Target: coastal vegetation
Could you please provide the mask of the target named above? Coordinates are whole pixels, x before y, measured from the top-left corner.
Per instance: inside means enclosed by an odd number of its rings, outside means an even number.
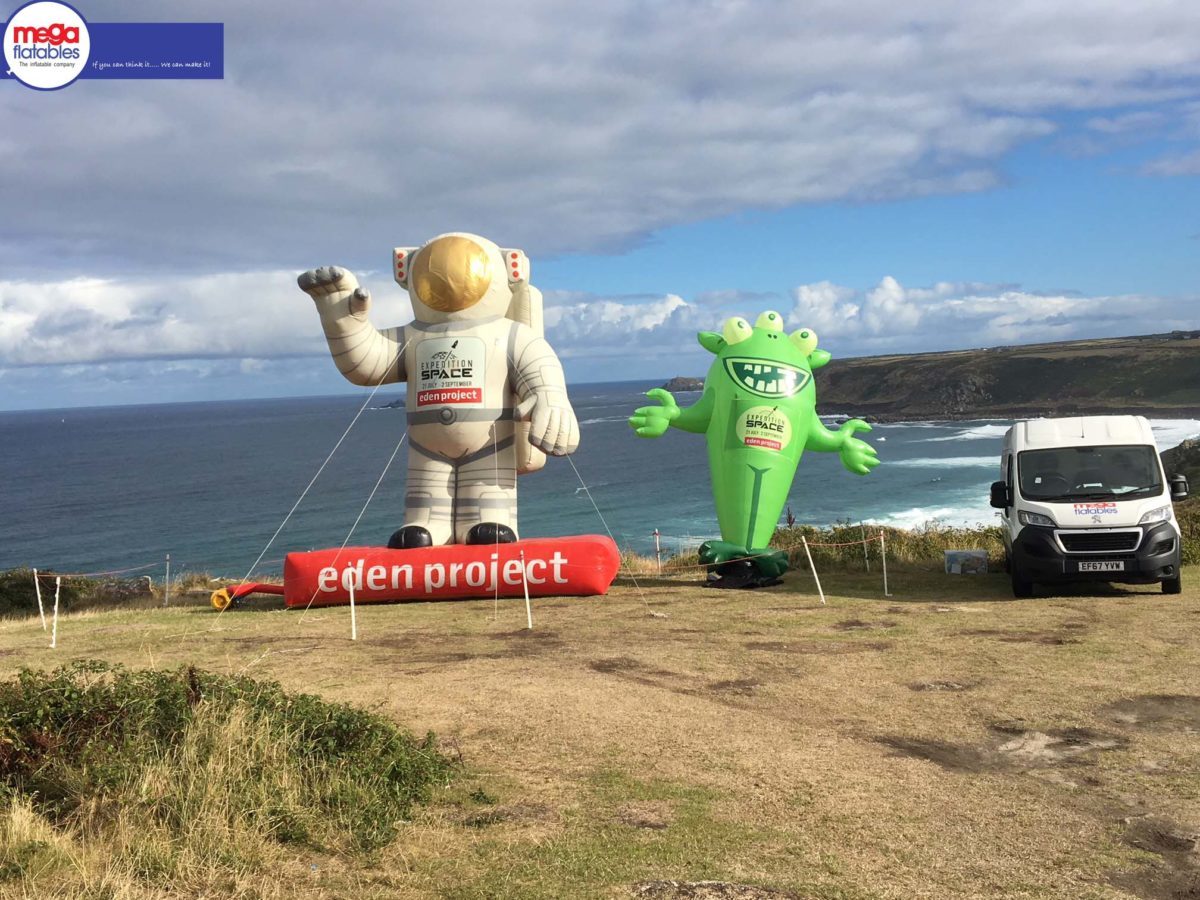
[[[285,858],[285,846],[350,857],[368,855],[390,844],[415,803],[428,799],[433,786],[444,785],[454,769],[429,736],[418,740],[384,717],[305,694],[285,691],[275,683],[202,671],[190,665],[167,671],[132,671],[97,661],[79,661],[49,672],[25,668],[0,684],[0,794],[6,802],[0,816],[0,892],[18,888],[31,896],[258,896],[267,870]]]

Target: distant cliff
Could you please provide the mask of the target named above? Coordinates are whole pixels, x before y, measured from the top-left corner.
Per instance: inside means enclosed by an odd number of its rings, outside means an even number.
[[[1183,474],[1188,478],[1191,490],[1200,496],[1200,439],[1190,439],[1185,441],[1176,447],[1165,450],[1161,455],[1164,467],[1168,475]]]
[[[672,393],[681,392],[699,391],[703,389],[704,383],[704,378],[695,378],[680,376],[676,376],[661,386]]]
[[[877,421],[1015,418],[1123,413],[1153,416],[1200,416],[1200,330],[1147,336],[1079,341],[937,353],[835,359],[816,373],[819,411],[824,414],[844,413]],[[677,382],[702,384],[702,379],[675,379],[666,386],[671,390],[697,389],[670,387]]]

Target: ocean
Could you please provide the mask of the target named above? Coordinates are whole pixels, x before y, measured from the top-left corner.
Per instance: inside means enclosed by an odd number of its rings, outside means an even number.
[[[232,577],[280,572],[284,553],[343,544],[382,544],[401,523],[407,441],[380,480],[405,430],[404,410],[379,408],[402,395],[394,390],[378,392],[274,540],[278,528],[362,407],[367,395],[0,413],[0,568],[33,567],[47,571],[91,573],[131,570],[155,575],[169,553],[173,572],[194,571]],[[658,528],[665,551],[684,550],[717,533],[703,436],[672,431],[658,440],[638,439],[624,422],[655,382],[574,385],[570,392],[582,429],[581,447],[571,459],[551,459],[542,471],[520,479],[520,530],[524,537],[610,532],[620,544],[646,553]],[[865,478],[843,470],[835,454],[805,453],[788,503],[798,523],[820,525],[849,520],[912,527],[931,521],[954,525],[994,522],[987,486],[998,477],[1001,442],[1009,422],[990,420],[876,425],[865,438],[876,445],[882,464]],[[1200,434],[1200,420],[1161,420],[1153,423],[1161,450]],[[694,403],[699,394],[679,394],[680,405]]]

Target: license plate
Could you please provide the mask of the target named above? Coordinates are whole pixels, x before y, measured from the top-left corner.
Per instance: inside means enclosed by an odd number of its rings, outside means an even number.
[[[1125,565],[1123,561],[1082,561],[1077,565],[1080,572],[1115,572],[1124,571]]]

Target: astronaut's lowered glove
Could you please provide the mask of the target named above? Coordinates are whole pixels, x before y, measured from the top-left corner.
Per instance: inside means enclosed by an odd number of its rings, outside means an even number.
[[[579,424],[564,390],[552,388],[545,388],[535,392],[517,407],[515,419],[531,422],[529,438],[531,444],[546,453],[555,456],[565,456],[575,451],[579,443]]]

